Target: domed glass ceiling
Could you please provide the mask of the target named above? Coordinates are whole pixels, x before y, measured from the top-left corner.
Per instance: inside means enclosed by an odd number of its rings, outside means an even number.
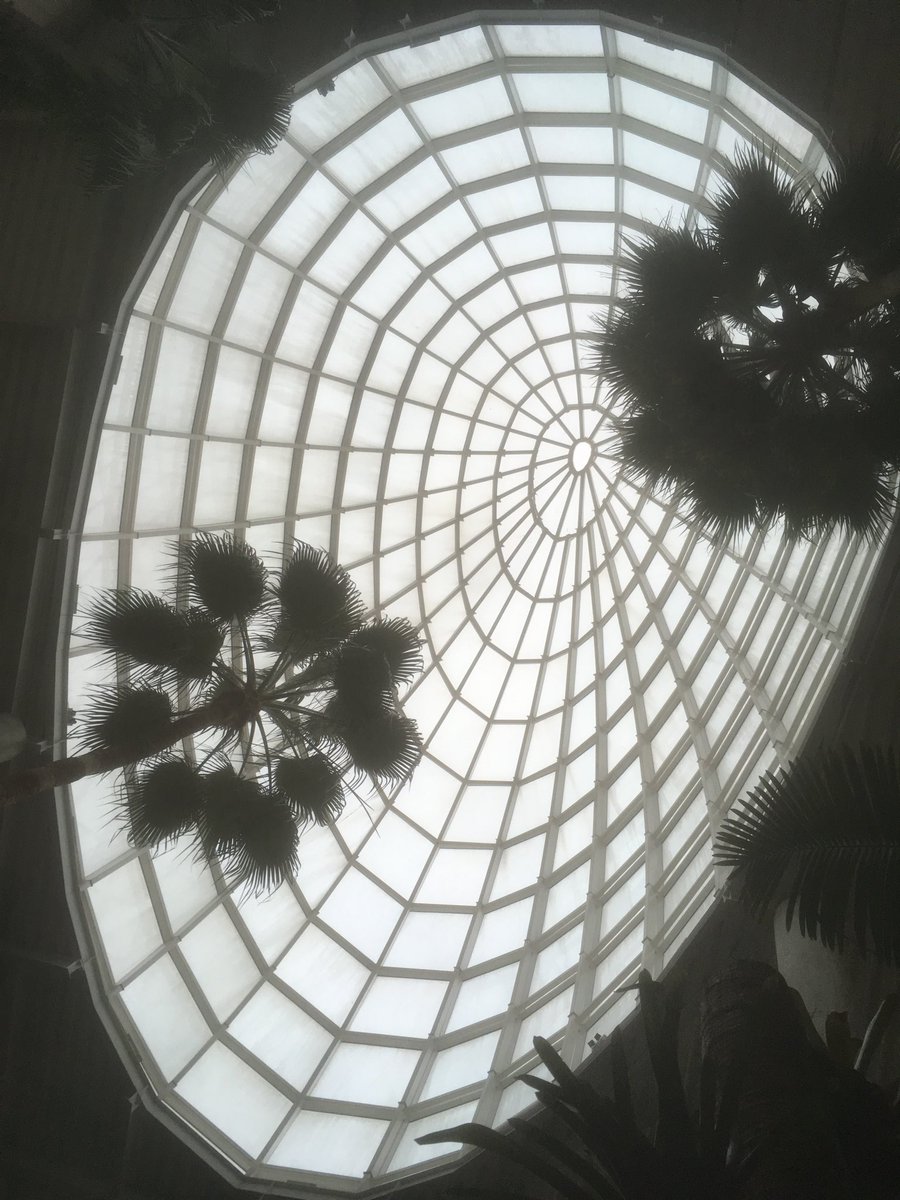
[[[777,145],[786,171],[819,170],[824,152],[811,131],[709,51],[658,44],[656,33],[554,19],[432,28],[414,44],[369,47],[310,81],[297,103],[289,137],[270,158],[255,157],[227,183],[206,180],[174,220],[129,315],[86,504],[77,581],[82,595],[99,586],[157,586],[171,539],[198,529],[235,529],[269,556],[296,537],[331,550],[380,613],[411,618],[425,637],[425,671],[404,702],[425,735],[426,756],[409,786],[350,805],[337,825],[303,835],[299,878],[265,900],[233,893],[178,848],[156,856],[134,851],[111,822],[109,783],[88,780],[74,787],[66,821],[71,876],[103,1011],[136,1080],[243,1174],[288,1186],[366,1191],[435,1161],[444,1148],[416,1146],[416,1135],[470,1118],[499,1125],[529,1099],[515,1075],[531,1067],[534,1034],[554,1039],[572,1065],[632,1007],[617,991],[643,965],[658,973],[708,909],[714,890],[710,834],[737,793],[798,746],[839,660],[874,567],[875,553],[839,538],[787,548],[775,534],[717,548],[624,480],[610,455],[608,395],[582,367],[582,334],[616,301],[622,244],[648,221],[697,219],[723,158],[748,140]],[[103,669],[93,647],[71,639],[67,701],[74,709]]]

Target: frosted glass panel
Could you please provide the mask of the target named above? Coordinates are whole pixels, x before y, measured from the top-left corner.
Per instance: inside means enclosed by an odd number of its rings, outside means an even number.
[[[222,1046],[214,1044],[182,1078],[176,1088],[177,1094],[197,1109],[206,1113],[225,1135],[253,1157],[260,1153],[290,1108],[290,1101],[267,1083],[240,1059]]]

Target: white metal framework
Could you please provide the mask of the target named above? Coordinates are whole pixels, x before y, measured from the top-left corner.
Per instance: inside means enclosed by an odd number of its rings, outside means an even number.
[[[466,1119],[499,1124],[531,1095],[514,1077],[532,1064],[532,1036],[553,1038],[573,1065],[583,1061],[589,1036],[612,1028],[633,1004],[615,991],[643,965],[659,972],[707,910],[713,893],[710,834],[737,793],[796,748],[837,665],[875,565],[876,552],[839,538],[790,549],[775,534],[717,548],[622,478],[608,451],[608,396],[582,368],[582,333],[616,301],[622,244],[648,221],[697,219],[725,156],[749,140],[776,145],[786,170],[819,171],[825,152],[809,128],[709,49],[669,45],[618,21],[529,14],[434,28],[415,45],[377,46],[318,76],[297,102],[289,136],[271,157],[255,157],[227,182],[207,180],[178,218],[132,307],[82,523],[78,587],[156,586],[170,540],[199,529],[235,529],[266,554],[298,537],[331,550],[381,612],[409,617],[426,638],[426,670],[404,702],[426,737],[426,757],[410,786],[350,807],[335,827],[304,835],[300,876],[266,900],[233,894],[181,852],[137,853],[110,821],[108,781],[87,781],[72,788],[67,844],[96,985],[125,1054],[158,1098],[245,1175],[295,1190],[387,1188],[442,1151],[415,1145],[415,1135]],[[71,638],[67,698],[73,709],[103,670],[95,649]]]

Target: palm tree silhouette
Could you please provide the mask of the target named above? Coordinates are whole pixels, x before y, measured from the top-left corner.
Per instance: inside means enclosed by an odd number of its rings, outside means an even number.
[[[296,871],[299,832],[308,822],[329,823],[344,809],[347,783],[372,782],[388,785],[408,780],[422,752],[417,727],[400,710],[397,691],[421,670],[420,642],[409,622],[399,619],[363,620],[365,604],[348,574],[324,552],[298,541],[280,574],[273,581],[254,549],[228,535],[202,534],[178,548],[173,593],[169,599],[145,591],[119,590],[102,593],[88,612],[83,633],[106,652],[118,682],[97,690],[79,724],[80,754],[9,774],[0,781],[0,804],[90,776],[123,769],[119,808],[134,845],[156,847],[192,831],[199,857],[220,859],[228,876],[257,889],[271,888]],[[205,752],[187,748],[199,734],[209,746]]]
[[[742,153],[726,168],[724,183],[699,228],[659,228],[630,244],[624,267],[628,290],[615,315],[591,338],[593,366],[619,404],[618,451],[628,474],[643,486],[669,493],[691,518],[715,537],[728,538],[743,530],[783,520],[788,538],[820,536],[838,527],[873,539],[884,532],[894,511],[892,479],[900,453],[900,143],[888,147],[876,143],[839,162],[822,181],[789,180],[760,149]]]
[[[90,7],[81,20],[53,35],[41,30],[13,10],[0,6],[0,107],[27,105],[50,119],[79,145],[87,184],[96,189],[120,186],[134,176],[162,170],[170,161],[187,152],[206,157],[220,172],[252,153],[272,153],[288,129],[294,90],[272,63],[255,49],[243,26],[263,23],[279,8],[273,0],[105,0]]]
[[[801,934],[841,950],[848,937],[883,961],[900,966],[900,766],[894,748],[878,746],[845,746],[802,756],[789,767],[766,775],[746,799],[729,813],[718,831],[715,847],[716,862],[734,869],[727,886],[729,893],[759,916],[768,915],[779,901],[786,898],[786,922],[788,930],[796,918]]]

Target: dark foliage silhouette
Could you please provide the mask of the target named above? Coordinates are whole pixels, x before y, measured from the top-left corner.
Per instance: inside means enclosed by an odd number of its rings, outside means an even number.
[[[230,536],[201,534],[178,548],[170,598],[135,590],[103,592],[91,606],[81,632],[107,654],[115,684],[97,690],[76,722],[82,753],[0,778],[0,802],[9,802],[91,775],[123,769],[119,808],[134,845],[154,847],[192,831],[198,856],[221,861],[228,877],[260,890],[273,887],[298,869],[298,837],[305,824],[335,821],[345,805],[347,785],[370,781],[392,786],[409,778],[421,754],[416,724],[399,711],[398,690],[422,668],[418,636],[406,620],[364,620],[365,603],[347,573],[325,553],[298,541],[274,581],[252,548]]]
[[[842,948],[848,935],[883,960],[900,965],[900,770],[894,750],[880,747],[841,748],[803,757],[786,769],[768,773],[743,802],[736,806],[720,826],[714,854],[720,864],[734,868],[728,890],[758,915],[770,912],[775,903],[785,898],[788,929],[796,917],[801,934],[818,939],[831,948]]]
[[[607,382],[617,406],[618,450],[627,474],[641,485],[670,495],[686,517],[718,539],[783,520],[788,538],[817,537],[837,528],[868,538],[882,537],[894,512],[892,483],[900,451],[900,147],[874,144],[843,160],[820,182],[788,179],[762,150],[741,154],[729,165],[709,212],[697,228],[660,228],[630,242],[624,268],[626,296],[592,340],[594,370]]]

